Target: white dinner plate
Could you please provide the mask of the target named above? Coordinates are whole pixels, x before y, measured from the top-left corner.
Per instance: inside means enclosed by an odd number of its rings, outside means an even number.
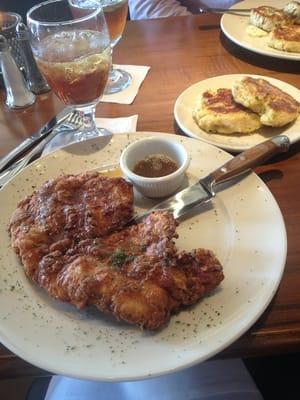
[[[254,173],[234,185],[228,186],[215,197],[211,207],[206,206],[183,221],[178,228],[179,238],[177,242],[179,248],[188,250],[199,247],[213,249],[223,265],[225,278],[218,289],[193,307],[185,309],[172,317],[168,326],[158,332],[145,332],[134,326],[130,326],[107,317],[93,309],[79,311],[72,306],[53,299],[25,277],[20,261],[10,246],[10,241],[7,230],[9,220],[18,202],[46,180],[62,173],[76,173],[97,168],[101,169],[118,162],[121,150],[134,140],[158,134],[148,132],[104,137],[72,145],[62,150],[54,152],[30,165],[0,190],[1,213],[0,220],[0,340],[6,347],[25,360],[53,373],[88,379],[112,381],[134,380],[173,372],[208,359],[235,341],[257,320],[272,299],[280,282],[286,259],[286,232],[281,212],[269,189]],[[232,157],[215,147],[197,140],[175,136],[174,139],[183,143],[191,157],[191,163],[187,175],[190,183],[205,175]],[[149,202],[137,195],[136,202],[143,208],[149,207]]]
[[[262,78],[267,80],[274,85],[288,93],[300,103],[300,90],[295,87],[284,82],[276,79],[263,76],[243,74],[226,75],[218,76],[201,81],[187,88],[176,100],[174,108],[174,114],[176,122],[184,133],[191,137],[200,139],[206,142],[230,151],[236,152],[245,150],[265,140],[282,133],[288,136],[292,144],[300,139],[300,116],[293,122],[281,128],[261,127],[257,131],[250,134],[234,134],[230,135],[209,133],[206,132],[199,127],[193,118],[193,111],[197,103],[198,98],[207,90],[211,89],[226,88],[231,88],[234,81],[240,79],[245,76],[250,76],[254,78]]]
[[[268,36],[260,37],[254,37],[249,35],[246,30],[249,23],[249,15],[241,16],[243,15],[223,14],[221,21],[221,28],[224,34],[231,40],[238,45],[251,51],[264,55],[284,59],[300,61],[300,53],[293,53],[274,49],[268,46]],[[283,8],[288,2],[288,0],[245,0],[234,5],[230,8],[254,8],[265,5],[279,8]]]

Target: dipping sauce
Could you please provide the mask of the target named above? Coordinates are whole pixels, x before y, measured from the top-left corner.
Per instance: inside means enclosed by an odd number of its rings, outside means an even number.
[[[179,167],[175,161],[165,155],[159,154],[148,155],[145,159],[138,161],[133,170],[134,173],[140,176],[153,178],[158,177],[162,177],[170,174],[176,171]]]

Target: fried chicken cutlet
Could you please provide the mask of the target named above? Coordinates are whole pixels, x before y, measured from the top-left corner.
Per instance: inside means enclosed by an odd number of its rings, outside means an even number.
[[[258,129],[261,125],[259,116],[234,101],[231,90],[226,88],[221,88],[216,90],[208,90],[203,93],[201,98],[194,111],[193,118],[200,128],[207,132],[224,134],[243,133],[249,133]]]
[[[121,178],[107,178],[95,173],[63,176],[47,182],[31,195],[19,203],[9,225],[12,246],[20,257],[27,276],[44,289],[54,298],[70,303],[80,309],[93,304],[101,311],[122,320],[149,330],[159,329],[168,322],[172,313],[179,310],[182,306],[193,304],[206,294],[216,288],[223,279],[222,266],[211,251],[200,249],[195,250],[190,253],[177,251],[173,240],[176,236],[176,222],[169,212],[156,212],[151,214],[139,224],[125,227],[132,215],[133,205],[132,185]]]
[[[120,178],[112,180],[95,172],[89,172],[84,174],[64,176],[56,179],[47,181],[32,195],[20,202],[10,221],[10,230],[12,246],[20,256],[27,275],[33,277],[35,269],[40,260],[58,249],[69,248],[75,242],[89,238],[100,237],[122,227],[132,217],[133,207],[133,186]]]

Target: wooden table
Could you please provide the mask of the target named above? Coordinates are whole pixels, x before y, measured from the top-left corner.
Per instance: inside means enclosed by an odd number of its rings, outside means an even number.
[[[166,19],[128,22],[123,39],[115,50],[114,59],[115,63],[149,65],[151,69],[132,105],[98,104],[97,116],[109,117],[126,116],[138,114],[138,131],[175,132],[180,133],[174,122],[173,111],[174,103],[179,94],[192,84],[204,79],[218,75],[237,73],[247,73],[265,75],[275,77],[300,88],[300,63],[260,56],[237,47],[223,36],[219,27],[219,18],[214,16],[196,16],[192,17],[177,17]],[[263,315],[248,332],[223,352],[220,356],[239,356],[243,357],[300,351],[300,343],[300,195],[299,187],[300,177],[300,145],[295,144],[285,156],[278,156],[270,162],[256,170],[266,183],[275,197],[282,211],[286,224],[288,239],[288,251],[285,271],[279,289],[272,302]],[[50,93],[40,97],[34,106],[23,111],[13,112],[4,108],[4,92],[0,93],[0,156],[2,156],[26,137],[30,135],[58,111],[63,105]],[[37,375],[45,373],[20,359],[3,347],[0,347],[0,378],[29,375]]]

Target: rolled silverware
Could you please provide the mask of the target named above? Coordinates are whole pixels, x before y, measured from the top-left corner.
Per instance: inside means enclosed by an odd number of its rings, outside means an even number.
[[[77,131],[83,122],[81,117],[76,112],[72,112],[65,117],[65,122],[57,126],[57,130],[55,128],[22,158],[18,160],[13,164],[8,167],[7,169],[0,173],[0,188],[5,184],[20,171],[27,166],[30,162],[35,160],[42,152],[47,144],[58,134],[62,132],[72,132]]]
[[[31,148],[36,144],[43,138],[47,136],[56,126],[60,124],[66,120],[73,110],[72,108],[66,108],[56,116],[49,121],[36,133],[30,137],[26,139],[10,152],[0,160],[0,172],[2,171],[15,160]]]
[[[17,165],[21,162],[22,162],[24,157],[15,162],[14,164],[10,165],[7,169],[0,173],[0,189],[10,178],[10,174]]]
[[[6,170],[0,173],[0,188],[4,185],[20,171],[23,169],[41,153],[46,145],[62,130],[56,129],[58,130],[54,129],[50,134],[43,139],[28,153],[24,157],[17,161]],[[67,131],[77,130],[76,126],[74,129],[70,128],[66,128]]]

